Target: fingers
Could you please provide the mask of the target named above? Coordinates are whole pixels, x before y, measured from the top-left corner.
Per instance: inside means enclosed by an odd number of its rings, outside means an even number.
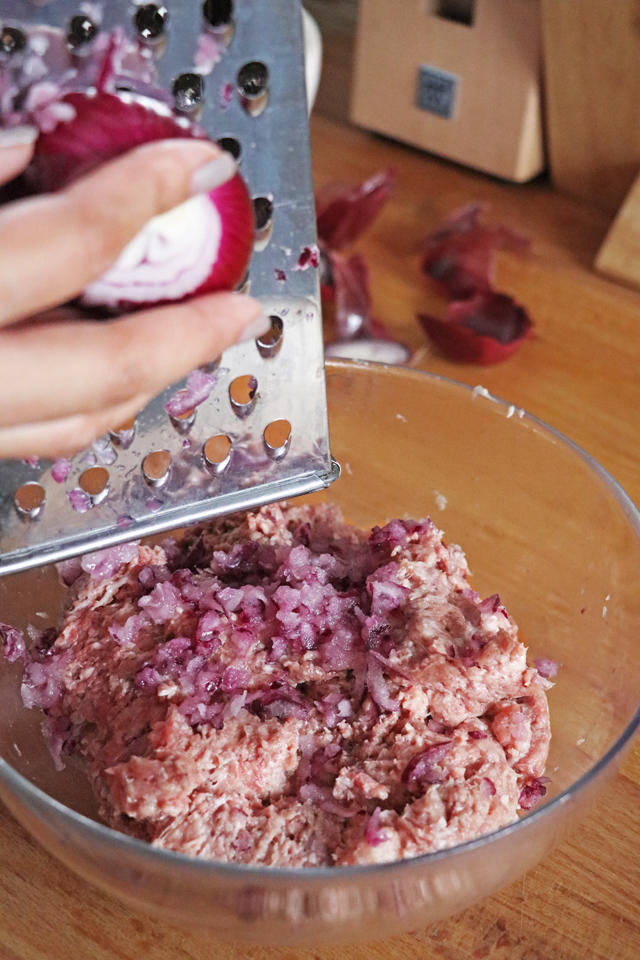
[[[196,193],[209,189],[231,177],[235,169],[232,159],[215,145],[205,141],[176,139],[145,145],[107,164],[59,192],[13,203],[0,210],[0,327],[75,297],[112,264],[125,246],[153,216],[167,211]]]
[[[180,379],[197,366],[213,359],[241,337],[254,338],[269,329],[269,321],[262,316],[259,302],[238,294],[215,294],[184,303],[142,312],[107,322],[83,321],[49,322],[0,330],[0,353],[4,374],[0,379],[0,428],[56,420],[78,415],[91,416],[129,404],[141,396],[154,396],[171,383]],[[84,440],[79,437],[74,449],[82,448]]]
[[[0,130],[0,185],[10,181],[25,169],[32,157],[34,144],[38,134],[37,128],[29,126],[22,126]]]
[[[54,459],[63,456],[70,456],[87,447],[98,437],[119,426],[138,413],[150,400],[151,396],[139,396],[127,403],[107,410],[92,414],[80,414],[56,420],[18,425],[0,429],[0,458],[21,458],[35,455]]]

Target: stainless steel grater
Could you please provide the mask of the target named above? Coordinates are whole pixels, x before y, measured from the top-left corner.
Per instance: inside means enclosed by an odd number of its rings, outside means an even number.
[[[77,0],[0,0],[0,26],[9,40],[43,24],[78,36],[78,43],[91,42],[95,32],[124,28],[130,39],[151,52],[161,88],[175,98],[176,110],[201,110],[201,123],[209,135],[237,154],[256,210],[256,243],[246,283],[272,319],[272,331],[263,340],[235,346],[199,375],[213,385],[209,398],[194,410],[171,418],[164,406],[185,384],[171,386],[140,413],[131,431],[108,436],[73,458],[66,480],[50,461],[0,461],[0,575],[103,548],[234,511],[322,489],[339,476],[339,468],[330,455],[325,391],[314,206],[312,187],[300,0],[165,0],[165,4],[138,4],[122,0],[82,3]],[[217,43],[221,58],[210,70],[194,64],[202,41]]]

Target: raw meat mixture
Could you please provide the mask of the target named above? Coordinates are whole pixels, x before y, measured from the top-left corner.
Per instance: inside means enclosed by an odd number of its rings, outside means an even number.
[[[346,523],[334,507],[275,507],[218,521],[154,548],[128,544],[60,566],[72,589],[61,629],[38,635],[25,657],[23,698],[45,710],[45,731],[57,762],[72,755],[86,767],[107,824],[160,847],[220,861],[285,866],[366,864],[413,856],[459,844],[508,824],[545,794],[543,772],[550,740],[546,677],[526,663],[526,650],[497,594],[482,600],[469,585],[467,564],[460,547],[446,544],[432,521],[399,521],[366,532]]]

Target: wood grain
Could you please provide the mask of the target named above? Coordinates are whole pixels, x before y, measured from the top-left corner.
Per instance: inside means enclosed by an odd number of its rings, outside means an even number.
[[[550,422],[594,454],[640,503],[640,296],[593,274],[590,266],[610,223],[607,214],[553,192],[543,181],[516,188],[317,117],[313,122],[315,168],[318,184],[334,177],[355,181],[387,164],[397,167],[400,182],[393,200],[359,245],[371,269],[376,314],[416,350],[415,365],[470,383],[479,384]],[[640,945],[640,746],[636,744],[600,805],[551,856],[531,872],[496,896],[434,927],[379,943],[307,949],[276,949],[227,943],[147,919],[83,884],[40,849],[4,810],[0,810],[0,960],[349,960],[639,960]],[[498,284],[528,306],[535,320],[537,337],[508,362],[491,368],[458,367],[431,352],[415,319],[416,311],[444,309],[444,302],[419,274],[420,242],[454,207],[474,200],[489,201],[491,217],[531,236],[532,252],[524,257],[503,254],[499,264]]]
[[[637,91],[640,80],[640,6],[636,0],[542,0],[548,146],[554,182],[565,191],[613,211],[621,204],[640,167],[640,102]]]
[[[418,0],[360,0],[351,117],[357,124],[506,179],[523,182],[538,174],[544,168],[540,87],[541,30],[538,0],[475,0],[472,26],[459,23],[435,14],[439,5]],[[439,116],[416,106],[418,75],[422,65],[438,69],[456,78],[455,107],[450,117]]]
[[[595,261],[596,270],[616,280],[640,288],[640,176],[634,182],[615,218]]]

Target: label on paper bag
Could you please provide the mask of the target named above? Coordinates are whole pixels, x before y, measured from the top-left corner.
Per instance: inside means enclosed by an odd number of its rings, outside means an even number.
[[[460,77],[431,66],[421,65],[418,74],[418,80],[416,106],[420,109],[446,119],[452,119],[455,110]]]

